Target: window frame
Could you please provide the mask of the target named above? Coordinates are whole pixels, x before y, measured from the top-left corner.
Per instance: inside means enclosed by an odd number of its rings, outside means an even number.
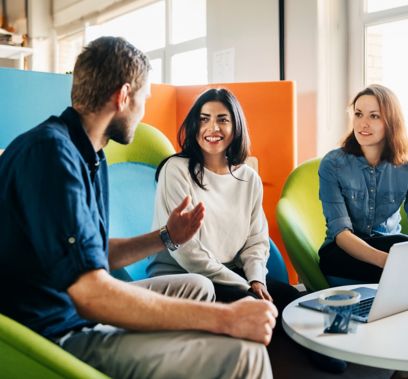
[[[165,4],[165,44],[163,48],[148,51],[144,51],[151,60],[156,59],[161,59],[161,71],[162,83],[171,84],[172,80],[171,75],[171,67],[172,57],[177,54],[203,48],[207,48],[207,31],[205,36],[185,41],[175,44],[171,43],[172,4],[172,0],[163,0]],[[55,47],[55,51],[58,51],[58,45],[59,41],[73,34],[81,33],[85,41],[86,28],[91,25],[98,25],[127,13],[149,6],[162,0],[145,0],[130,4],[121,5],[113,9],[107,10],[95,16],[86,17],[83,21],[74,23],[69,26],[61,27],[56,29]],[[56,73],[59,65],[57,56],[54,62],[54,70]],[[207,62],[208,64],[208,55]]]
[[[366,54],[366,27],[377,25],[389,22],[408,20],[408,5],[369,13],[366,12],[366,0],[349,0],[348,4],[349,18],[350,22],[349,29],[349,44],[350,48],[349,61],[349,95],[352,96],[365,86],[366,78],[366,64],[365,60]]]

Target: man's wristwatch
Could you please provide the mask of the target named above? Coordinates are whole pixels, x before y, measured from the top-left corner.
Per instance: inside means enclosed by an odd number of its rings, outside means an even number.
[[[166,248],[172,251],[173,251],[179,248],[180,245],[178,244],[174,244],[170,237],[166,224],[164,226],[160,228],[160,237],[162,241]]]

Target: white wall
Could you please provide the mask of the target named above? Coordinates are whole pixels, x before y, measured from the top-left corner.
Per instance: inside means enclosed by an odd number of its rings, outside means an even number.
[[[347,2],[343,0],[286,0],[285,4],[286,62],[286,79],[296,81],[298,94],[298,135],[299,147],[298,151],[299,163],[315,156],[320,156],[336,146],[346,129],[347,120],[345,110],[347,102],[348,76]]]
[[[238,82],[279,80],[279,49],[278,0],[257,0],[253,1],[243,0],[207,0],[207,37],[209,82],[234,81]],[[214,66],[214,59],[223,58],[222,52],[225,52],[226,64],[231,63],[232,76],[227,68],[215,72],[218,66]],[[232,62],[228,60],[228,54],[232,58]],[[221,56],[216,54],[221,52]]]
[[[285,0],[285,79],[290,80],[295,80],[297,88],[298,132],[298,161],[301,162],[311,157],[316,155],[317,135],[317,101],[318,79],[318,46],[317,42],[318,28],[317,20],[318,18],[318,9],[316,0]]]
[[[318,123],[317,140],[317,155],[322,155],[331,149],[338,146],[347,128],[347,124],[348,120],[346,111],[348,100],[348,63],[347,54],[348,48],[347,7],[343,0],[319,0],[319,22],[318,45],[318,63],[319,71],[318,80],[318,105],[317,118]]]

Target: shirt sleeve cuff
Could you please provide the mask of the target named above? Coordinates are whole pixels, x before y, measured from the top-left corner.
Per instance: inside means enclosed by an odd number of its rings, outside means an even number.
[[[245,265],[248,267],[244,267],[245,274],[249,283],[253,282],[251,281],[256,281],[261,283],[265,285],[266,273],[266,268],[264,264],[260,262],[251,262],[250,266],[249,264]]]
[[[328,224],[328,238],[333,241],[334,241],[337,235],[344,230],[348,230],[353,231],[353,227],[351,221],[349,217],[342,217],[336,219],[332,221]]]
[[[60,291],[64,291],[77,280],[79,276],[86,272],[93,270],[102,269],[109,271],[108,262],[103,252],[95,251],[93,255],[90,251],[86,259],[79,264],[77,260],[73,259],[68,255],[56,263],[50,270],[47,280],[50,285]]]

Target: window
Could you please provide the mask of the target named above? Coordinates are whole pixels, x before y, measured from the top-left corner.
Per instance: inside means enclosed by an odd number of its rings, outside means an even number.
[[[190,85],[207,83],[207,48],[192,50],[184,53],[176,54],[172,57],[171,65],[172,69],[171,75],[173,84],[178,85]]]
[[[206,0],[157,0],[139,8],[128,9],[120,15],[118,10],[113,14],[102,14],[97,20],[87,21],[80,36],[81,42],[78,50],[78,39],[74,48],[70,50],[69,45],[73,40],[60,38],[58,42],[59,49],[67,52],[61,58],[58,67],[58,72],[65,72],[67,67],[72,67],[78,52],[83,45],[101,36],[108,35],[123,37],[146,53],[149,57],[152,65],[151,79],[153,83],[192,84],[204,84],[208,82],[207,65],[206,32]]]
[[[350,33],[351,37],[350,82],[351,96],[363,87],[373,83],[383,84],[393,90],[399,99],[406,119],[408,120],[408,77],[405,72],[408,65],[408,51],[404,48],[408,34],[408,0],[361,0],[357,1],[350,1],[350,14],[353,19]]]
[[[121,37],[125,38],[131,43],[140,49],[145,52],[154,50],[164,48],[165,44],[165,2],[162,0],[147,6],[143,7],[95,26],[90,26],[86,28],[86,43],[101,36],[107,35]]]
[[[205,1],[187,0],[173,0],[171,10],[171,40],[173,44],[175,44],[201,37],[205,37],[206,33],[206,12]]]
[[[150,62],[152,68],[150,74],[150,79],[152,83],[162,83],[163,81],[163,74],[162,76],[163,70],[162,63],[162,59],[151,59]]]
[[[375,83],[384,84],[395,92],[403,106],[405,115],[408,116],[408,82],[406,73],[408,65],[408,50],[402,47],[406,44],[408,33],[408,19],[405,20],[385,23],[366,27],[366,51],[365,70],[366,84]]]
[[[408,0],[386,0],[388,1],[380,0],[367,0],[366,7],[367,14],[368,13],[376,12],[384,10],[395,8],[403,6],[408,5]]]
[[[62,73],[72,72],[73,70],[76,58],[81,51],[84,43],[82,33],[76,33],[60,38],[58,41],[56,58],[57,60],[56,64],[57,68],[57,72]]]

